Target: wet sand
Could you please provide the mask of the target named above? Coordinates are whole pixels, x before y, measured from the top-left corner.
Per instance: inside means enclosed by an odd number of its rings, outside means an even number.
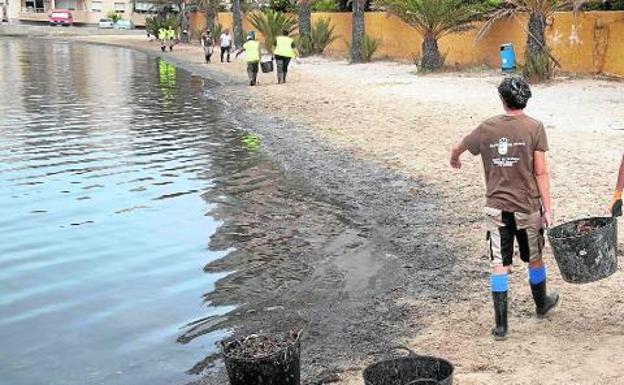
[[[444,356],[456,364],[458,384],[490,384],[501,381],[511,384],[621,384],[624,380],[620,362],[624,361],[622,317],[624,310],[624,277],[620,272],[599,283],[577,286],[562,282],[549,249],[546,253],[551,288],[563,294],[559,308],[546,320],[536,320],[524,269],[518,261],[511,279],[510,339],[495,343],[489,335],[492,319],[484,239],[480,223],[483,189],[480,160],[465,156],[462,171],[452,171],[447,164],[448,146],[482,120],[501,111],[495,87],[500,78],[495,72],[454,73],[426,76],[414,75],[412,66],[395,63],[376,63],[352,66],[320,58],[307,58],[302,65],[292,65],[288,85],[276,86],[274,76],[260,75],[260,87],[247,88],[243,59],[231,64],[204,64],[199,47],[179,46],[161,56],[198,74],[209,75],[223,84],[215,91],[236,108],[239,123],[262,136],[264,150],[306,191],[327,202],[326,215],[318,214],[304,226],[293,213],[273,221],[255,220],[254,231],[272,235],[276,227],[305,230],[288,238],[279,253],[284,259],[253,265],[222,280],[209,300],[244,304],[226,319],[212,320],[201,326],[204,333],[215,327],[234,327],[238,332],[270,330],[297,323],[304,326],[304,383],[361,384],[361,369],[385,349],[398,343],[413,347],[417,352]],[[545,122],[550,142],[555,222],[605,213],[621,156],[624,125],[624,111],[620,105],[624,84],[614,81],[569,78],[536,87],[527,113]],[[159,54],[157,45],[142,38],[97,36],[89,41],[133,47]],[[248,263],[250,256],[239,256],[240,260],[226,259],[208,269],[225,270]],[[222,366],[217,365],[200,384],[224,383]],[[265,246],[275,256],[275,239],[260,245],[249,245],[253,255]],[[294,253],[288,252],[297,236],[305,244]],[[249,210],[240,209],[243,216],[250,216]]]

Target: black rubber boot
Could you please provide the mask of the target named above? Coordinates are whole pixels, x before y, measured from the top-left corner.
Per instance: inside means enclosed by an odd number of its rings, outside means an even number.
[[[506,338],[508,326],[507,309],[508,297],[507,292],[492,292],[493,296],[493,302],[495,314],[495,320],[496,326],[492,330],[492,334],[496,340],[505,340]]]
[[[278,80],[278,84],[282,84],[283,82],[283,73],[279,73],[277,74]]]
[[[536,312],[538,317],[545,317],[550,310],[554,308],[558,304],[559,300],[559,295],[556,293],[550,296],[547,295],[546,280],[545,280],[539,284],[531,284],[531,289],[534,301],[536,305]]]
[[[161,46],[161,51],[164,52],[166,48],[164,47],[166,46]]]

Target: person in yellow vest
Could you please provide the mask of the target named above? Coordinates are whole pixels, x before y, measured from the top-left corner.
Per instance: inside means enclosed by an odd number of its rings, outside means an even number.
[[[283,30],[281,35],[276,38],[276,45],[273,51],[276,61],[278,84],[282,84],[286,82],[286,78],[290,61],[299,55],[295,47],[294,39],[288,36],[289,32],[287,30]]]
[[[259,68],[260,56],[260,44],[255,38],[255,33],[251,30],[247,35],[247,40],[245,44],[241,48],[236,51],[235,57],[238,57],[244,50],[247,64],[247,71],[250,83],[249,82],[250,86],[255,86],[257,81],[257,76]]]
[[[158,31],[158,39],[160,40],[161,46],[161,51],[165,52],[166,47],[167,33],[167,29],[163,27],[161,27]]]
[[[172,26],[169,26],[166,32],[166,36],[168,45],[169,46],[169,50],[172,51],[174,44],[175,46],[176,33]]]

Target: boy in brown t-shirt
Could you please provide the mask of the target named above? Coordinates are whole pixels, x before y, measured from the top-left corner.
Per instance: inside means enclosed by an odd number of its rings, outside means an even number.
[[[522,113],[531,95],[530,87],[524,79],[516,76],[505,77],[497,89],[506,113],[486,120],[460,142],[452,147],[450,163],[453,168],[461,168],[460,155],[466,151],[482,157],[486,182],[486,192],[485,223],[492,268],[491,282],[496,326],[491,332],[496,339],[505,339],[507,331],[507,300],[509,267],[512,263],[514,240],[517,240],[521,259],[529,265],[529,280],[538,316],[542,317],[558,303],[559,295],[547,296],[546,291],[546,272],[542,257],[544,242],[544,228],[551,225],[551,210],[548,173],[545,157],[548,146],[544,125]]]

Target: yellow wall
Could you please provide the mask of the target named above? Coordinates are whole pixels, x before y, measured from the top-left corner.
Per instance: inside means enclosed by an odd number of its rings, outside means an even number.
[[[547,42],[557,60],[561,63],[563,71],[582,73],[604,73],[624,77],[624,11],[619,12],[591,12],[574,15],[570,12],[557,13],[548,21],[549,25],[546,30]],[[477,28],[467,32],[445,36],[439,41],[441,54],[446,55],[446,65],[460,68],[481,65],[487,65],[495,68],[499,66],[499,46],[504,43],[513,43],[518,61],[522,63],[526,40],[525,24],[526,16],[516,19],[503,20],[495,24],[483,40],[475,41]],[[394,16],[383,13],[367,13],[365,17],[365,26],[367,34],[381,41],[376,56],[402,60],[412,60],[419,55],[422,40],[415,30]],[[314,13],[312,19],[329,18],[335,27],[335,33],[340,36],[327,50],[328,54],[346,56],[347,49],[351,34],[351,13]],[[203,28],[205,21],[203,14],[195,13],[191,19],[192,28]],[[224,27],[231,28],[232,18],[230,13],[221,13],[218,20]],[[253,29],[245,19],[244,30]]]

